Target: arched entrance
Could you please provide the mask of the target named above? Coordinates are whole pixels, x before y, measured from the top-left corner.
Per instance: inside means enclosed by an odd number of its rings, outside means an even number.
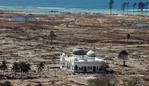
[[[96,68],[97,67],[93,66],[93,72],[96,72]]]
[[[74,70],[75,71],[77,72],[78,70],[78,66],[76,64]]]
[[[85,65],[84,70],[84,72],[87,72],[87,69]]]

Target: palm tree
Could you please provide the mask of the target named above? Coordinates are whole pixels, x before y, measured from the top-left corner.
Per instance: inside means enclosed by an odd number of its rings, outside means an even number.
[[[30,71],[28,70],[32,70],[31,69],[30,67],[32,66],[28,63],[22,62],[19,64],[20,68],[20,69],[22,73],[26,73]]]
[[[123,15],[124,13],[126,8],[126,4],[125,1],[122,5]]]
[[[125,8],[128,16],[128,10],[129,4],[128,0],[125,0],[125,2],[123,2],[122,7],[123,13],[125,12]]]
[[[124,50],[120,52],[118,56],[118,58],[123,60],[123,66],[126,66],[126,61],[128,58],[128,52],[125,50]]]
[[[50,31],[50,35],[49,33],[48,38],[49,39],[51,44],[54,42],[52,41],[56,39],[56,35],[54,31]]]
[[[137,3],[134,3],[133,6],[133,15],[135,11],[134,11],[137,5]]]
[[[113,4],[114,4],[114,0],[109,0],[109,3],[110,15],[112,14]]]
[[[14,76],[16,76],[16,72],[19,72],[20,70],[19,64],[16,62],[14,62],[11,70],[14,71]]]
[[[4,75],[4,71],[9,68],[7,67],[6,62],[7,61],[2,61],[2,64],[0,66],[0,70],[3,70],[3,73]]]
[[[23,62],[19,63],[15,62],[13,65],[12,69],[15,73],[16,76],[16,72],[21,72],[21,77],[22,75],[22,73],[26,73],[30,71],[28,70],[31,70],[31,65],[27,63]]]
[[[31,69],[31,65],[28,63],[22,62],[20,63],[19,63],[21,75],[21,79],[22,77],[23,79],[22,74],[27,74]]]
[[[17,72],[21,71],[20,70],[19,64],[16,62],[13,63],[12,71]]]
[[[127,34],[127,43],[129,38],[130,40],[130,34]]]
[[[16,73],[19,72],[20,72],[20,68],[19,63],[15,62],[14,62],[11,70],[14,71],[15,74],[14,74],[16,77]]]
[[[143,12],[145,7],[145,3],[141,1],[141,2],[138,3],[138,9],[140,9],[143,16]]]
[[[128,15],[129,4],[128,0],[126,2],[126,3],[127,15]]]

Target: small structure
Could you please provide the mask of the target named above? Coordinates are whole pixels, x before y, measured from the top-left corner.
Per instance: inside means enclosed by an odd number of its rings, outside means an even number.
[[[8,21],[13,22],[25,22],[25,17],[24,16],[20,16],[16,15],[14,16],[8,16],[7,19]]]
[[[7,19],[8,21],[13,22],[36,22],[37,20],[35,16],[31,14],[26,15],[24,16],[25,15],[20,15],[8,16]]]
[[[26,23],[27,22],[36,22],[37,21],[36,17],[32,14],[29,14],[25,16]]]
[[[128,20],[130,21],[125,21],[124,20],[123,25],[129,27],[142,28],[148,28],[149,27],[149,23],[148,22],[138,21],[132,20]]]
[[[90,50],[88,51],[84,49],[80,48],[77,48],[73,50],[73,55],[71,56],[69,56],[64,53],[60,56],[60,60],[61,68],[65,68],[69,69],[74,72],[81,73],[97,73],[102,71],[103,69],[104,71],[107,66],[106,62],[103,60],[96,57],[96,53],[94,51]]]

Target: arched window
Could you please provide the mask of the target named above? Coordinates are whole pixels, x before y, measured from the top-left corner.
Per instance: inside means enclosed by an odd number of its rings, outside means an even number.
[[[88,67],[84,66],[84,72],[87,72],[87,68]]]

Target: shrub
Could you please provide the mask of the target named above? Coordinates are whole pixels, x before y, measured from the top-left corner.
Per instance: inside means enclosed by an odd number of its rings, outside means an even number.
[[[14,86],[10,83],[12,82],[6,81],[4,83],[0,83],[0,86]]]
[[[32,69],[30,67],[32,66],[30,64],[23,62],[19,63],[15,62],[13,65],[13,66],[12,70],[16,72],[25,72],[23,73],[30,72],[28,71]]]
[[[44,69],[45,65],[45,63],[44,62],[41,62],[37,65],[38,69],[39,73],[40,72]]]
[[[88,86],[116,86],[116,82],[115,79],[109,78],[111,77],[108,77],[104,76],[106,77],[100,76],[100,78],[92,79],[88,80]]]
[[[54,42],[52,41],[56,39],[56,35],[54,31],[50,31],[49,35],[48,36],[48,40],[49,38],[51,45],[52,43]]]
[[[6,70],[8,68],[5,61],[2,61],[2,64],[0,66],[0,70]]]
[[[128,80],[127,85],[128,86],[144,86],[141,79],[137,77],[134,77],[130,80]]]

